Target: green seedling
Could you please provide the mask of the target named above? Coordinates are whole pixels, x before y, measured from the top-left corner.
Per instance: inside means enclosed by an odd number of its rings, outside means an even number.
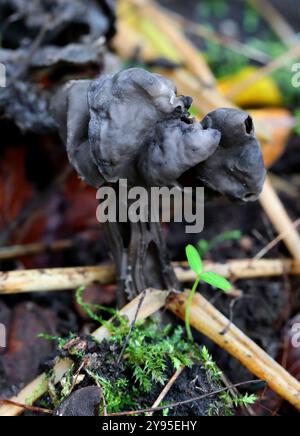
[[[243,234],[240,230],[235,230],[231,231],[225,232],[221,234],[209,241],[203,239],[201,240],[197,243],[197,247],[201,257],[205,257],[207,253],[216,248],[221,244],[225,242],[232,241],[238,241],[242,238]]]
[[[193,341],[193,336],[191,331],[190,322],[190,315],[193,298],[195,294],[200,283],[204,282],[226,293],[227,293],[232,289],[232,285],[223,277],[219,275],[212,272],[204,272],[203,264],[202,259],[197,249],[191,245],[186,246],[186,253],[188,262],[190,267],[197,275],[195,282],[189,296],[186,308],[185,319],[186,332],[190,341]]]

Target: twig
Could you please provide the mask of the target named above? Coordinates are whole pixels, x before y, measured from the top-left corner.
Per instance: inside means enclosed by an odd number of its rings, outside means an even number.
[[[119,365],[123,357],[129,342],[132,335],[132,333],[135,327],[140,310],[146,295],[146,292],[144,291],[141,296],[139,303],[138,302],[136,313],[133,320],[132,320],[129,331],[125,339],[122,349],[118,358],[117,363]]]
[[[115,274],[115,268],[112,264],[103,266],[93,266],[62,268],[27,270],[19,270],[8,272],[0,272],[0,294],[14,294],[36,292],[50,292],[76,289],[82,286],[87,287],[94,284],[101,285],[107,285],[114,284],[116,279]],[[243,279],[254,279],[264,277],[280,277],[284,274],[295,275],[300,275],[300,262],[287,259],[269,259],[265,260],[245,259],[243,260],[230,260],[225,263],[217,263],[206,261],[204,264],[205,271],[211,271],[230,279],[240,280]],[[175,262],[173,265],[178,280],[183,283],[194,283],[196,275],[188,266],[187,262]]]
[[[284,43],[288,48],[294,45],[297,40],[297,37],[295,32],[287,21],[283,17],[275,7],[267,0],[248,0],[249,3],[257,10],[270,26],[277,35]]]
[[[27,386],[15,397],[9,400],[23,405],[29,399],[32,404],[45,394],[48,389],[48,384],[47,375],[44,373]],[[138,320],[145,319],[164,307],[166,299],[169,294],[168,292],[148,290],[140,311],[138,315]],[[59,359],[53,370],[53,383],[56,384],[63,378],[73,362],[69,359]],[[134,318],[141,298],[141,296],[139,296],[120,311],[120,314],[126,317],[131,323]],[[18,416],[24,411],[24,407],[18,406],[7,405],[0,407],[0,416]],[[105,327],[101,327],[93,333],[93,336],[99,343],[110,336],[109,330]]]
[[[237,388],[233,386],[229,379],[228,379],[222,371],[220,371],[221,375],[220,376],[223,383],[226,387],[228,387],[230,393],[233,399],[238,400],[240,396],[240,395]],[[243,404],[239,406],[246,416],[255,416],[255,413],[251,406],[247,404]]]
[[[85,358],[87,359],[84,359],[76,372],[75,376],[74,374],[72,385],[69,392],[72,393],[75,388],[76,387],[79,376],[82,370],[87,364],[89,360],[89,358]]]
[[[11,294],[29,292],[55,291],[60,290],[75,289],[81,286],[88,286],[94,284],[104,285],[114,283],[115,279],[115,267],[111,265],[108,265],[104,267],[91,267],[67,268],[32,270],[25,270],[15,271],[7,273],[3,272],[0,273],[0,294]]]
[[[270,60],[270,56],[266,53],[260,50],[242,43],[230,37],[220,34],[214,30],[188,19],[180,14],[173,11],[167,10],[169,16],[174,18],[178,24],[182,27],[182,29],[197,36],[216,43],[220,45],[230,49],[235,52],[257,62],[264,64],[268,63]],[[162,6],[161,9],[165,9]]]
[[[279,277],[286,273],[293,275],[300,275],[300,263],[292,260],[274,259],[261,260],[245,259],[243,260],[230,260],[223,264],[205,261],[204,266],[205,271],[210,271],[223,276],[228,279],[254,279],[264,277]],[[196,274],[188,268],[186,262],[182,262],[178,263],[174,263],[176,274],[180,282],[187,283],[193,283],[195,280]]]
[[[30,400],[31,405],[32,404],[44,395],[48,390],[48,380],[47,375],[48,374],[44,373],[23,389],[21,391],[17,396],[10,399],[13,403],[26,404]],[[60,360],[55,366],[53,373],[55,383],[58,383],[65,375],[67,371],[72,365],[72,361],[68,359]],[[17,416],[21,414],[24,410],[23,406],[8,405],[0,407],[0,416]]]
[[[285,370],[281,365],[276,362],[264,351],[232,323],[231,324],[226,334],[222,334],[230,321],[223,315],[203,297],[199,294],[196,294],[191,308],[190,319],[191,326],[206,336],[242,363],[246,368],[260,379],[266,382],[272,390],[289,402],[300,411],[300,383]],[[182,294],[171,294],[167,306],[176,315],[183,320],[185,319],[185,313],[189,292]]]
[[[183,372],[186,367],[187,366],[182,365],[174,374],[168,382],[156,400],[151,407],[152,411],[151,411],[146,415],[149,416],[153,416],[154,411],[153,410],[160,406],[160,405],[167,395],[173,386],[174,384]]]
[[[267,215],[279,234],[284,234],[283,240],[290,252],[297,262],[300,262],[300,237],[288,215],[276,192],[271,184],[270,180],[267,180],[264,187],[264,190],[260,198],[260,201]]]
[[[289,230],[279,235],[274,239],[265,247],[254,257],[254,260],[259,260],[261,259],[275,247],[289,235],[290,229]],[[296,229],[300,226],[300,218],[293,222],[293,228]]]
[[[208,66],[202,55],[188,39],[184,37],[181,31],[176,28],[172,19],[154,2],[150,0],[130,0],[136,7],[140,8],[140,14],[154,21],[162,32],[166,35],[186,61],[186,65],[205,88],[214,88],[216,84],[215,78]]]
[[[61,251],[66,250],[74,246],[74,241],[70,240],[59,240],[49,244],[45,243],[37,243],[21,245],[17,245],[9,247],[0,248],[0,260],[6,260],[13,259],[26,256],[38,254],[49,251],[52,252],[57,252]]]
[[[276,175],[272,173],[269,173],[269,177],[271,181],[273,186],[277,192],[284,194],[293,199],[297,201],[299,196],[299,189],[294,180],[288,179],[290,180],[286,180],[281,177]]]
[[[22,409],[33,412],[45,414],[53,414],[53,411],[51,410],[38,407],[30,406],[23,404],[18,403],[10,400],[0,399],[0,403],[1,405],[18,407],[22,407]]]
[[[103,410],[103,416],[107,416],[107,406],[105,398],[102,392],[102,396]]]
[[[153,412],[153,413],[167,409],[179,407],[179,406],[188,404],[208,398],[215,396],[224,392],[226,392],[230,389],[227,387],[215,391],[210,393],[204,394],[203,395],[186,400],[181,401],[172,403],[166,406],[162,406],[154,408],[144,409],[137,410],[124,412],[114,413],[109,414],[108,416],[128,416],[138,414],[143,414],[149,412]],[[251,380],[251,381],[239,383],[231,386],[230,388],[236,388],[245,386],[258,383],[256,380]]]

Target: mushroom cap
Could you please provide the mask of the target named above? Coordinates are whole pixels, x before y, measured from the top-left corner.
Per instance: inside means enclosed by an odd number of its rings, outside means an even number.
[[[218,109],[205,117],[202,123],[204,127],[209,127],[214,128],[221,132],[221,138],[220,145],[214,154],[209,157],[205,162],[197,166],[195,172],[196,177],[207,187],[232,199],[236,199],[247,202],[256,200],[262,191],[266,175],[261,146],[256,137],[253,120],[249,114],[243,111],[236,109]]]
[[[193,177],[190,186],[201,185],[231,198],[247,201],[255,200],[261,192],[266,174],[264,166],[261,147],[256,137],[252,119],[247,113],[236,109],[219,109],[207,115],[201,123],[190,117],[189,110],[193,100],[189,97],[177,96],[177,89],[172,82],[160,75],[150,73],[144,69],[134,68],[122,71],[114,75],[106,75],[95,81],[75,81],[66,86],[54,100],[53,111],[63,138],[66,143],[70,162],[85,181],[97,188],[106,183],[113,184],[125,178],[130,186],[170,186],[182,181],[187,174]]]

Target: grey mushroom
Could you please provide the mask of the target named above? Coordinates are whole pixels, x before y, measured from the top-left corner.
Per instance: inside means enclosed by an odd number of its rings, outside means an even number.
[[[189,97],[179,96],[173,83],[160,75],[150,73],[142,69],[129,69],[113,75],[106,75],[95,81],[71,81],[53,100],[53,113],[63,140],[66,144],[70,162],[84,180],[97,189],[104,184],[114,185],[120,179],[127,179],[130,186],[170,186],[174,185],[205,186],[207,191],[225,195],[238,200],[249,201],[256,199],[262,188],[266,172],[263,163],[261,147],[256,138],[252,120],[247,113],[238,110],[221,109],[207,115],[201,123],[190,117],[189,110],[193,100]],[[130,300],[144,289],[152,287],[159,289],[181,289],[169,260],[167,248],[158,223],[121,223],[107,222],[105,226],[112,253],[116,263],[119,288],[119,305],[122,306],[124,296]]]
[[[221,140],[217,151],[202,164],[198,165],[195,170],[195,174],[197,178],[204,186],[232,199],[237,199],[246,202],[258,200],[257,199],[262,190],[266,176],[266,172],[264,164],[261,146],[256,137],[254,125],[252,118],[245,112],[235,109],[220,109],[207,115],[203,121],[203,126],[217,129],[221,134]]]
[[[63,139],[66,143],[70,162],[86,182],[97,188],[106,183],[116,183],[119,179],[126,178],[131,185],[159,186],[175,184],[184,180],[186,175],[193,175],[193,184],[197,183],[227,196],[245,201],[255,200],[261,191],[265,177],[265,172],[260,145],[256,138],[252,118],[243,111],[231,109],[220,109],[209,114],[201,123],[190,117],[188,112],[192,102],[191,97],[177,96],[177,89],[172,82],[160,75],[150,73],[142,69],[135,68],[123,71],[117,74],[104,76],[95,81],[74,81],[67,85],[55,99],[53,108]]]
[[[68,155],[73,166],[86,181],[97,188],[104,183],[114,183],[125,177],[131,184],[158,185],[169,185],[175,183],[181,175],[189,169],[204,161],[217,150],[222,135],[215,129],[206,129],[198,122],[190,117],[188,111],[192,102],[191,98],[176,95],[176,89],[172,82],[157,74],[153,74],[138,68],[123,71],[113,76],[105,76],[96,81],[71,82],[56,98],[53,105],[55,117],[67,146]]]

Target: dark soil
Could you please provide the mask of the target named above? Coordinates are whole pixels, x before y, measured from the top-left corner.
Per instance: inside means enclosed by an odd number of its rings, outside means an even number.
[[[130,385],[133,384],[138,387],[136,383],[132,372],[130,371],[122,364],[117,363],[121,350],[110,343],[105,341],[99,345],[88,339],[88,349],[84,357],[87,362],[86,369],[94,372],[113,384],[126,377],[129,381]],[[210,375],[201,364],[197,365],[185,370],[175,383],[172,389],[163,401],[163,405],[181,402],[193,398],[212,393],[221,387],[212,380]],[[54,413],[58,415],[69,416],[91,416],[99,414],[99,392],[94,392],[98,401],[98,409],[95,411],[95,402],[89,390],[96,384],[91,376],[86,375],[84,381],[78,385],[72,394],[56,408]],[[168,416],[207,416],[214,405],[214,411],[221,417],[224,413],[224,405],[218,395],[211,395],[210,397],[188,404],[169,409]],[[136,398],[132,398],[139,404],[139,408],[150,408],[153,404],[161,392],[164,386],[154,383],[150,393],[146,395],[141,394]],[[167,378],[171,378],[174,373],[174,369],[170,364],[166,372]],[[52,369],[51,361],[44,369]],[[42,404],[50,400],[46,396],[41,403]],[[81,365],[82,359],[76,363],[76,368]],[[162,415],[162,411],[156,412],[157,416]],[[87,398],[86,393],[88,393],[89,400],[87,403]],[[125,410],[120,410],[120,412],[129,410],[125,408]]]

